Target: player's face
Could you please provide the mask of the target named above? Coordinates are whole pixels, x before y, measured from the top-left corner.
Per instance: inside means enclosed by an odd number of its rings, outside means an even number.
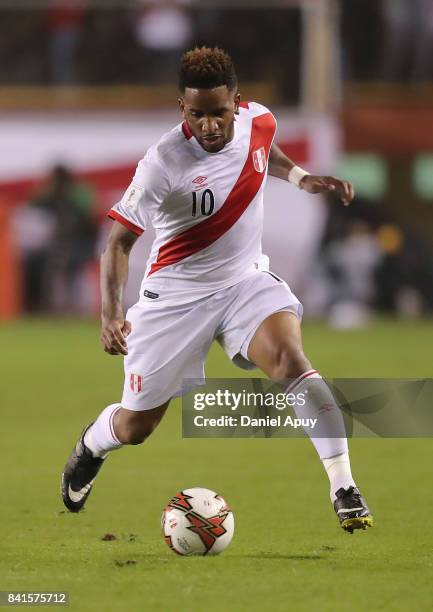
[[[179,105],[184,117],[188,124],[192,133],[202,147],[208,152],[214,153],[220,151],[234,137],[234,119],[239,109],[240,95],[230,90],[225,86],[220,86],[212,89],[200,89],[186,88],[183,97],[179,99]]]

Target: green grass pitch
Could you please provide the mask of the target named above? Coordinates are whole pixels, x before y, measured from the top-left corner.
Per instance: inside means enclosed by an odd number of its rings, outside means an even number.
[[[308,439],[186,440],[181,437],[179,401],[174,402],[161,426],[143,446],[126,448],[111,455],[98,478],[85,512],[77,516],[64,512],[59,493],[59,474],[80,431],[105,405],[119,399],[122,383],[122,360],[107,356],[99,348],[97,323],[88,322],[27,321],[1,327],[0,388],[1,407],[0,436],[0,590],[69,590],[71,610],[84,611],[261,611],[266,609],[280,611],[427,611],[433,608],[432,439],[358,439],[350,442],[353,473],[375,515],[375,528],[349,536],[339,527],[329,501],[327,478]],[[304,325],[304,342],[307,355],[324,376],[432,377],[433,327],[430,323],[379,321],[363,331],[335,332],[315,323]],[[177,489],[200,485],[220,492],[232,506],[237,524],[231,548],[218,558],[183,558],[172,554],[161,537],[159,523],[163,506]],[[208,377],[240,377],[243,373],[231,365],[216,345],[207,362]],[[116,534],[117,540],[102,541],[106,533]]]

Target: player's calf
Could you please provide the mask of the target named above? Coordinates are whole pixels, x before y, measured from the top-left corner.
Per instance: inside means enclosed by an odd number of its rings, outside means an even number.
[[[168,406],[168,402],[160,406],[151,410],[139,411],[135,411],[122,408],[117,412],[113,420],[116,436],[121,443],[136,445],[141,444],[145,439],[151,435],[161,420]]]

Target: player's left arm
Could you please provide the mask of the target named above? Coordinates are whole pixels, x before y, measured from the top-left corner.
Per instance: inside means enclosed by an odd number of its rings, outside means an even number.
[[[355,195],[354,187],[351,183],[331,176],[319,176],[308,174],[304,176],[296,183],[296,166],[283,152],[274,142],[270,150],[268,171],[269,175],[294,183],[307,192],[313,194],[331,192],[337,192],[344,205],[349,205]],[[293,174],[294,180],[289,180],[289,175],[294,168],[295,170]]]

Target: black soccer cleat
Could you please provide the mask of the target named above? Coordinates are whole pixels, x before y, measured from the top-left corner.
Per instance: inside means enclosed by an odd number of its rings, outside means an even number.
[[[334,503],[334,508],[342,528],[351,534],[356,529],[364,529],[373,526],[373,517],[365,501],[356,487],[350,486],[348,489],[340,488],[336,493],[337,498]]]
[[[93,423],[90,423],[83,431],[64,468],[61,480],[61,491],[64,504],[69,511],[74,512],[79,512],[83,507],[92,489],[94,480],[102,465],[105,459],[100,457],[93,457],[92,452],[84,445],[84,436],[86,432]]]

